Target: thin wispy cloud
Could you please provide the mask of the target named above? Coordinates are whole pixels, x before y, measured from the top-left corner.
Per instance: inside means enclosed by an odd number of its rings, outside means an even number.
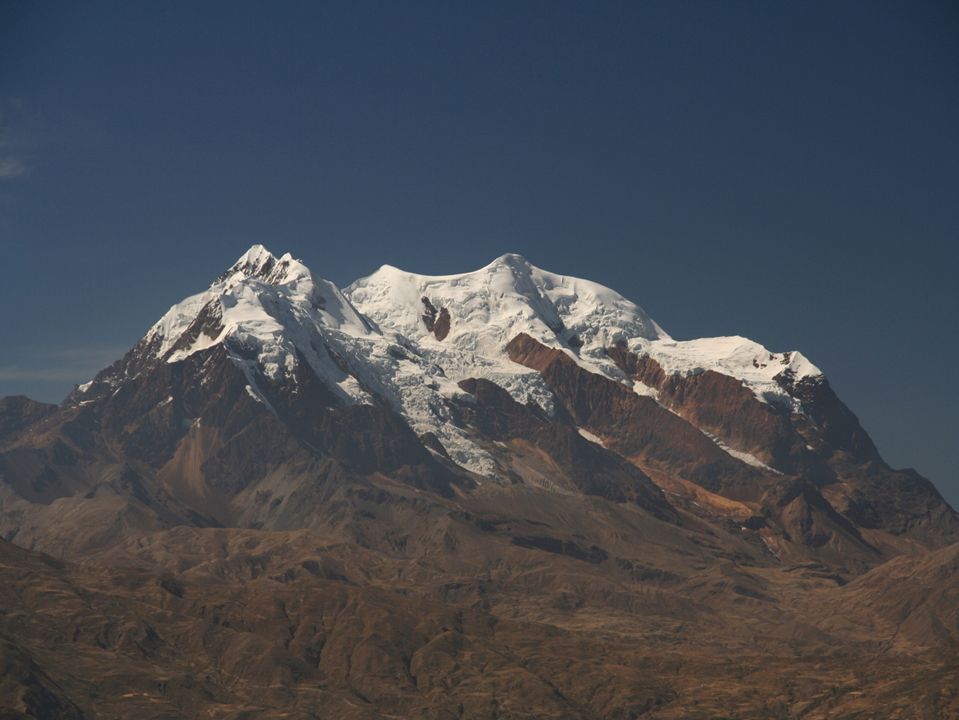
[[[6,152],[5,148],[0,143],[0,179],[10,179],[20,177],[27,174],[29,170],[26,164],[19,158],[1,154]]]
[[[26,175],[32,170],[29,160],[30,150],[30,144],[26,139],[26,132],[23,127],[23,121],[25,113],[24,103],[16,98],[0,98],[0,181],[17,179]]]
[[[128,348],[120,346],[109,345],[105,346],[60,348],[29,353],[29,362],[0,365],[0,382],[76,383],[80,383],[90,379],[98,372],[110,365],[124,354]],[[0,395],[4,394],[0,387]]]
[[[130,347],[119,345],[104,345],[106,346],[76,347],[54,349],[47,354],[51,357],[74,362],[81,365],[95,365],[99,370],[121,357]]]
[[[57,383],[79,381],[84,376],[72,368],[46,368],[0,367],[0,382],[6,381],[57,382]]]

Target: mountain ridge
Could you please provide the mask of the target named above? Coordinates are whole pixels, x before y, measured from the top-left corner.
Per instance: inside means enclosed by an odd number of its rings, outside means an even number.
[[[25,709],[37,699],[85,716],[108,700],[114,717],[220,707],[224,716],[312,717],[333,706],[341,717],[595,718],[656,717],[827,717],[829,712],[900,708],[889,717],[912,717],[882,689],[902,676],[925,688],[954,674],[933,629],[955,621],[948,609],[959,518],[925,477],[891,468],[818,369],[799,353],[774,353],[741,338],[675,341],[633,302],[593,282],[552,274],[509,254],[472,273],[425,277],[387,267],[341,291],[292,258],[255,245],[205,290],[173,306],[125,355],[54,407],[21,398],[0,398],[0,575],[8,579],[10,622],[0,616],[0,660],[13,670],[9,696]],[[796,671],[822,714],[807,714],[801,697],[775,706]],[[150,681],[95,680],[117,663],[132,662]],[[64,637],[75,637],[76,667],[63,663],[54,650]],[[837,680],[852,659],[872,662],[870,674]],[[16,624],[32,611],[23,598],[33,597],[44,622]],[[895,619],[908,615],[908,642],[896,640]],[[90,598],[95,614],[68,600],[71,593]],[[206,680],[191,684],[194,661],[206,668]],[[738,679],[729,675],[729,652],[741,662]],[[29,576],[51,593],[29,595]],[[701,685],[675,671],[690,663]],[[944,694],[933,704],[944,712],[956,704]],[[928,615],[915,600],[934,592]]]
[[[482,371],[487,378],[504,386],[519,402],[533,401],[550,412],[552,401],[535,374],[519,372],[501,349],[514,336],[524,331],[553,346],[564,347],[588,368],[618,379],[621,374],[608,356],[607,348],[625,342],[663,341],[663,347],[642,345],[638,350],[654,357],[671,373],[694,374],[710,369],[736,377],[750,387],[760,400],[796,401],[775,379],[777,371],[790,370],[801,379],[822,374],[798,353],[775,354],[743,338],[674,342],[642,309],[606,287],[587,281],[542,271],[512,252],[473,272],[442,276],[415,275],[387,266],[349,285],[344,293],[288,254],[278,258],[261,245],[255,245],[205,291],[173,306],[139,343],[160,345],[150,351],[172,363],[233,335],[241,346],[245,340],[259,344],[259,364],[274,380],[280,372],[290,373],[299,353],[333,392],[351,401],[368,402],[363,383],[400,368],[357,369],[362,378],[352,380],[335,358],[371,355],[373,342],[361,343],[362,347],[344,347],[372,337],[392,345],[431,350],[451,348],[439,362],[413,369],[416,374],[430,374],[435,366],[453,365],[462,380],[466,371]],[[392,405],[414,422],[435,411],[442,399],[380,386],[378,392],[391,396]],[[430,343],[431,333],[418,332],[431,288],[444,312],[451,312],[452,337]],[[284,302],[298,310],[298,318],[273,317],[256,293],[269,293],[272,305]],[[430,380],[445,385],[439,395],[457,396],[456,384],[435,375]],[[313,352],[317,334],[334,346],[326,352]],[[490,464],[477,456],[470,470],[490,471]],[[70,396],[77,402],[91,384],[84,383]],[[636,380],[638,392],[658,392]],[[389,298],[385,306],[371,298],[378,293]],[[482,286],[463,292],[464,281]],[[492,320],[490,297],[498,299]],[[263,400],[252,377],[251,391]],[[379,354],[401,350],[378,347]],[[455,284],[457,293],[442,292]],[[468,463],[469,448],[460,455]],[[455,351],[466,357],[451,357]]]
[[[278,257],[255,244],[203,292],[175,304],[122,359],[70,394],[62,407],[97,405],[138,386],[138,378],[155,373],[177,376],[185,398],[192,384],[221,383],[224,376],[237,375],[231,396],[246,396],[235,407],[262,407],[289,429],[308,452],[323,445],[332,429],[313,415],[322,407],[321,417],[356,416],[360,407],[413,431],[406,443],[439,475],[467,479],[441,482],[445,487],[516,480],[512,450],[471,427],[470,422],[492,428],[484,414],[509,412],[505,398],[473,411],[477,381],[500,387],[514,403],[534,409],[522,430],[511,420],[512,433],[532,433],[538,411],[554,426],[567,424],[627,461],[688,509],[706,507],[728,516],[728,501],[741,504],[731,519],[738,522],[761,516],[774,520],[756,531],[771,552],[790,554],[798,532],[807,551],[842,533],[880,557],[901,547],[906,534],[934,544],[941,529],[951,538],[959,531],[955,515],[928,480],[887,466],[852,412],[833,393],[825,376],[799,352],[775,353],[739,336],[676,342],[637,305],[597,283],[543,271],[515,253],[506,254],[473,272],[438,276],[420,275],[385,266],[341,291],[288,254]],[[162,417],[165,405],[176,408],[179,428],[162,427],[167,444],[152,454],[157,462],[171,454],[184,436],[198,435],[203,409],[182,407],[178,392],[167,392],[165,379],[148,406],[122,410],[122,418]],[[825,528],[810,533],[818,507],[823,508]],[[783,508],[804,498],[789,520]],[[619,498],[631,494],[623,488],[609,491]],[[809,484],[804,491],[789,490],[796,482]],[[598,409],[584,406],[608,397]],[[594,389],[583,399],[579,385]]]

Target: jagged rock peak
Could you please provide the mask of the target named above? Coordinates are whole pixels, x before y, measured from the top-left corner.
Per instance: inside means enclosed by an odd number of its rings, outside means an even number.
[[[309,348],[311,337],[317,332],[335,329],[361,336],[370,332],[370,327],[333,283],[314,275],[303,263],[287,252],[278,258],[265,247],[258,244],[253,246],[211,284],[206,291],[186,298],[172,307],[150,330],[144,340],[155,349],[153,353],[169,362],[181,360],[196,352],[231,338],[241,344],[262,349],[287,346],[280,358],[270,358],[269,366],[289,360],[286,354]]]
[[[275,285],[293,282],[304,279],[312,280],[312,272],[300,261],[287,252],[278,258],[261,244],[255,244],[241,256],[233,265],[216,279],[211,287],[219,285],[231,286],[248,278]]]

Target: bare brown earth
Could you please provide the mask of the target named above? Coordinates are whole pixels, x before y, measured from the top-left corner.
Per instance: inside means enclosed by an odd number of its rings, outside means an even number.
[[[834,717],[951,718],[959,711],[954,603],[949,634],[927,633],[922,621],[903,644],[899,608],[921,590],[869,576],[842,588],[819,567],[768,568],[733,560],[718,561],[691,536],[671,547],[649,542],[638,558],[617,537],[636,520],[629,511],[592,506],[587,510],[559,506],[557,515],[596,529],[587,540],[602,542],[608,557],[598,562],[574,553],[515,544],[515,539],[563,535],[541,524],[556,517],[539,509],[523,528],[483,529],[469,520],[429,523],[398,552],[379,552],[310,532],[178,528],[141,537],[104,555],[68,563],[0,542],[0,662],[4,668],[1,690],[8,717],[579,718],[821,718]],[[488,497],[486,502],[532,511],[540,497]],[[679,555],[690,555],[681,574],[663,567]],[[425,533],[441,532],[448,541],[438,544]],[[876,620],[863,621],[863,603]],[[567,542],[583,548],[584,539],[572,537]],[[601,516],[591,522],[576,513]]]
[[[276,413],[249,397],[242,374],[217,346],[177,363],[151,362],[149,348],[138,347],[102,374],[91,392],[55,408],[17,397],[0,401],[0,618],[0,718],[378,718],[480,719],[959,718],[959,520],[926,479],[887,467],[846,407],[823,385],[799,387],[811,410],[803,417],[757,402],[721,376],[668,377],[647,360],[610,348],[624,372],[660,389],[659,402],[582,369],[567,355],[522,336],[510,343],[511,358],[541,372],[560,406],[554,416],[521,404],[488,380],[463,380],[469,400],[454,409],[454,420],[500,462],[500,481],[481,481],[450,462],[435,438],[419,437],[385,405],[338,406],[320,382],[303,370],[293,391],[257,378]],[[704,431],[760,458],[766,467],[746,464],[723,450]]]

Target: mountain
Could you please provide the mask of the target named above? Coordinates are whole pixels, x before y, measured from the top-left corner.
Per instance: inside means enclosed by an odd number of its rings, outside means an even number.
[[[178,302],[121,358],[54,407],[19,397],[0,399],[0,570],[8,582],[3,614],[0,697],[18,717],[178,717],[201,708],[224,717],[777,717],[816,717],[885,708],[891,717],[913,717],[914,704],[890,702],[890,687],[921,676],[931,718],[955,708],[955,698],[940,692],[957,666],[941,656],[957,631],[949,611],[959,519],[926,478],[889,466],[820,370],[799,352],[773,352],[743,337],[675,341],[637,305],[600,284],[543,271],[511,253],[472,273],[426,277],[387,266],[341,290],[294,259],[254,245],[204,291]],[[909,616],[909,642],[896,641],[892,617]],[[940,592],[928,613],[904,590],[909,577],[915,597]],[[76,650],[67,662],[56,650],[65,641]],[[869,672],[848,676],[850,664],[869,663]]]

